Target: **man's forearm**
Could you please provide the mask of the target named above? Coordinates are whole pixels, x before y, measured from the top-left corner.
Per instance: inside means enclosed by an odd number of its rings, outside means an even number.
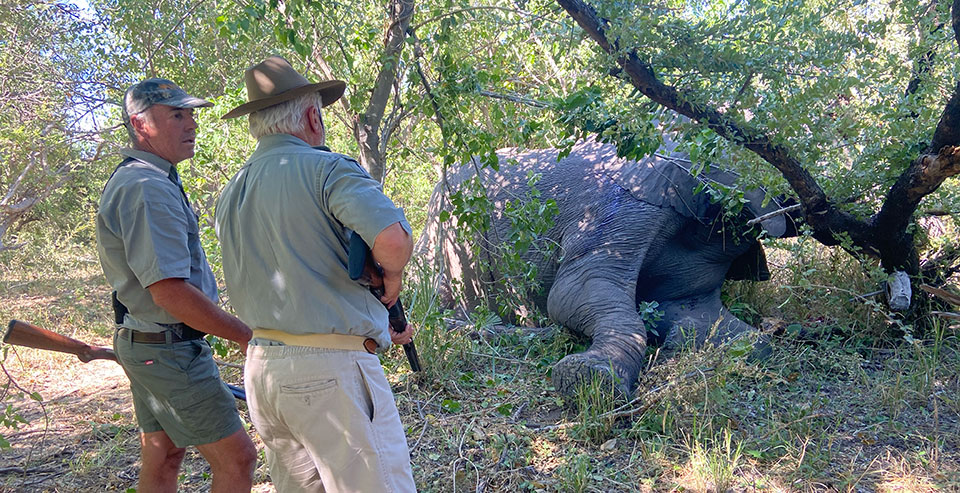
[[[411,257],[413,247],[412,239],[399,223],[394,223],[379,233],[371,249],[371,253],[375,261],[379,264],[383,271],[384,295],[381,299],[388,307],[395,303],[401,289],[403,269]]]
[[[410,259],[413,247],[412,239],[399,223],[393,223],[378,234],[371,248],[371,252],[374,259],[386,273],[399,274]]]
[[[188,282],[182,279],[165,279],[148,287],[155,303],[180,321],[198,330],[245,345],[253,335],[249,327],[237,318],[227,313],[209,299],[205,294]]]

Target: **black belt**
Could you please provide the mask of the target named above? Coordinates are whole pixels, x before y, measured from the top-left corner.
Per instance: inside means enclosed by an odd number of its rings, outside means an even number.
[[[144,332],[122,327],[117,329],[119,337],[138,343],[151,344],[162,344],[196,340],[205,336],[205,333],[192,328],[184,324],[171,324],[167,326],[178,326],[162,332]]]

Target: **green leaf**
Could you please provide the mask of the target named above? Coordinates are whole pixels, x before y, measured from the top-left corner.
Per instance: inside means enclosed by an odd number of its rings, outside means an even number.
[[[441,402],[441,408],[449,412],[454,413],[458,413],[462,409],[462,405],[459,401],[455,401],[450,399],[446,399]]]

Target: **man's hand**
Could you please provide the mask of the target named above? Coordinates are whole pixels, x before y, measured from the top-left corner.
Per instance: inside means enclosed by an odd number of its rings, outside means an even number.
[[[391,340],[393,344],[400,345],[407,344],[413,340],[414,330],[413,325],[407,324],[403,332],[396,332],[390,329]]]
[[[381,297],[380,300],[388,309],[394,305],[398,300],[402,285],[402,271],[393,275],[384,272],[383,279],[383,285],[384,293]]]

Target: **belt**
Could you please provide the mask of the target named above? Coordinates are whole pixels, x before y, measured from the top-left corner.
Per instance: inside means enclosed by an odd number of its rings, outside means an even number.
[[[195,340],[202,338],[206,334],[186,326],[179,335],[175,330],[168,330],[161,332],[144,332],[122,327],[117,329],[119,337],[138,343],[151,344],[163,344]]]
[[[303,346],[330,349],[364,351],[374,355],[379,345],[374,339],[367,337],[350,335],[322,333],[306,334],[291,334],[280,330],[259,328],[253,328],[253,338],[261,338],[281,342],[287,345]]]

